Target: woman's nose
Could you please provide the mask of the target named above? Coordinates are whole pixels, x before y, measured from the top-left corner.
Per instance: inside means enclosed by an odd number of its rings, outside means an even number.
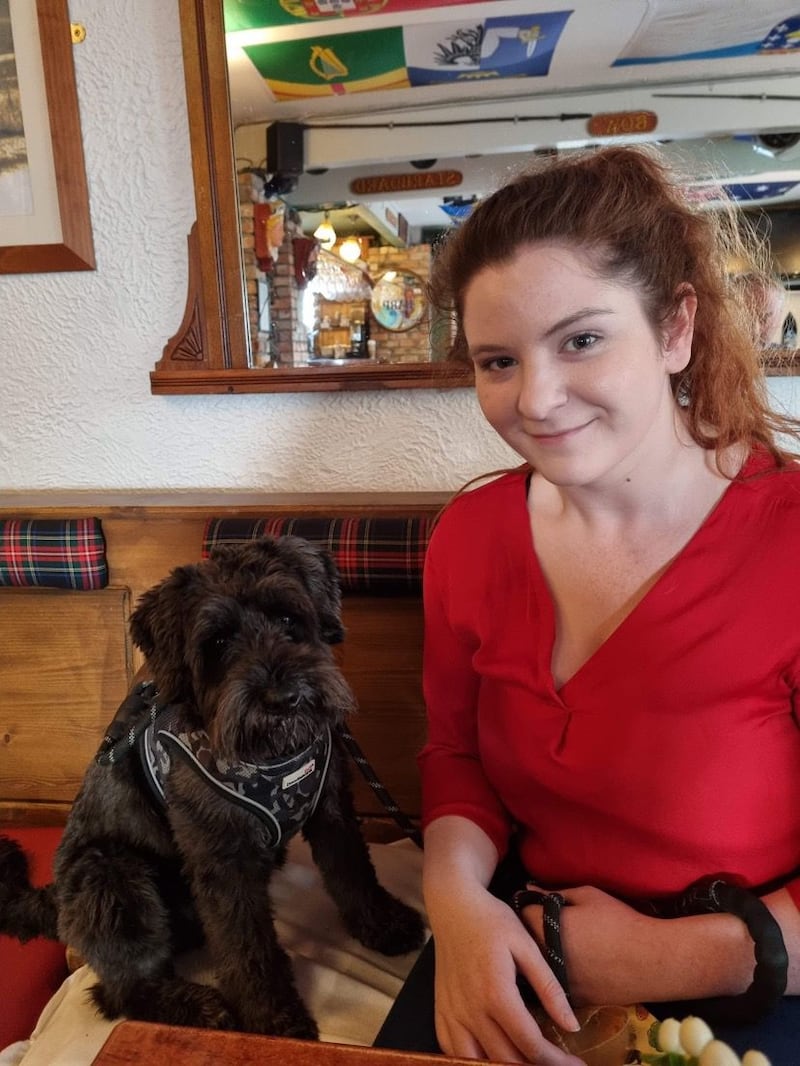
[[[567,402],[568,392],[565,378],[556,366],[549,364],[529,365],[523,368],[517,403],[519,413],[524,417],[537,421],[544,421],[555,410]]]

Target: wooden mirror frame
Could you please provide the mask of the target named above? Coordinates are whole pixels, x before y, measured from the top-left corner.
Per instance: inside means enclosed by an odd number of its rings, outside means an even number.
[[[170,339],[150,376],[153,394],[177,394],[327,391],[411,388],[448,388],[470,386],[474,378],[470,367],[453,361],[290,368],[253,368],[249,364],[250,348],[241,257],[238,194],[234,165],[233,140],[222,0],[180,0],[180,15],[197,219],[188,238],[189,277],[186,309],[178,332]]]

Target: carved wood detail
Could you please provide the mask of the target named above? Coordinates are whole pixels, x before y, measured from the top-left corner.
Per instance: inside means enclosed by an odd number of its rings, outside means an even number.
[[[162,357],[157,364],[152,379],[161,371],[168,370],[172,362],[203,364],[207,369],[206,352],[205,311],[200,283],[200,269],[196,222],[187,237],[188,263],[187,299],[182,322],[178,330],[165,345]]]

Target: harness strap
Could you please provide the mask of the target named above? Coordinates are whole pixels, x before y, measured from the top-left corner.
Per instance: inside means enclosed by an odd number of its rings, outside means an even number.
[[[94,759],[101,766],[115,765],[137,746],[141,737],[166,709],[157,703],[158,691],[153,681],[146,681],[137,685],[123,702],[108,729]],[[384,785],[353,736],[343,724],[337,728],[337,733],[347,751],[379,801],[408,838],[421,848],[423,844],[420,830],[412,820],[399,806]]]

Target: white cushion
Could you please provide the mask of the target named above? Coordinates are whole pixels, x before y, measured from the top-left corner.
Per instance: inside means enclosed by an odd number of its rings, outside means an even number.
[[[318,1024],[321,1040],[370,1046],[418,953],[392,959],[367,949],[345,933],[333,902],[326,892],[303,839],[294,837],[285,866],[274,876],[271,889],[278,936],[292,959],[299,991]],[[30,1040],[14,1045],[0,1053],[0,1066],[89,1066],[116,1023],[98,1016],[86,992],[97,979],[86,965],[71,975],[44,1008]],[[410,840],[388,845],[371,845],[371,853],[381,884],[408,903],[423,912],[421,889],[421,852]],[[189,978],[214,983],[203,951],[180,959],[179,971]]]

